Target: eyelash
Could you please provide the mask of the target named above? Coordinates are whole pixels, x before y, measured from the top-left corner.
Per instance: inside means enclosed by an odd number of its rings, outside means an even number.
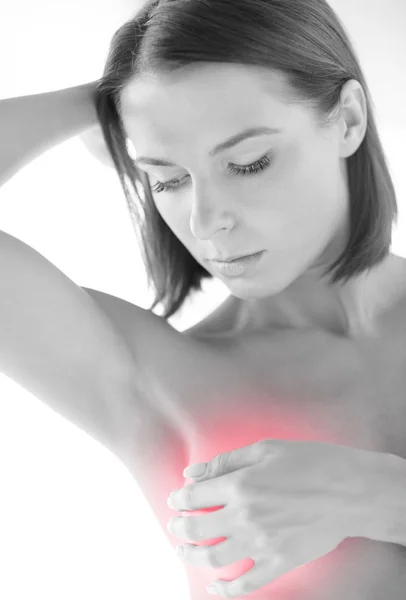
[[[257,161],[249,165],[243,166],[232,165],[229,169],[230,172],[237,175],[254,175],[269,168],[271,164],[271,155],[266,155]],[[180,181],[179,179],[175,179],[165,183],[158,182],[152,189],[155,193],[160,193],[176,189],[180,186],[174,184]]]

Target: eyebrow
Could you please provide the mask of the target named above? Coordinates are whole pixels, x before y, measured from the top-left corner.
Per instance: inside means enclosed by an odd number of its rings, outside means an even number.
[[[209,156],[213,157],[222,152],[236,145],[249,138],[256,137],[262,135],[266,135],[279,133],[283,130],[277,128],[261,127],[247,129],[237,134],[220,144],[210,151]],[[142,164],[149,164],[155,166],[173,167],[177,165],[162,158],[156,158],[141,156],[134,161],[135,166]]]

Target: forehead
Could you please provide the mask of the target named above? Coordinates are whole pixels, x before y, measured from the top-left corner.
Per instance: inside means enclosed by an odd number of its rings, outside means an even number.
[[[276,71],[255,66],[223,63],[197,63],[178,69],[171,73],[163,73],[155,75],[136,76],[127,84],[122,93],[122,103],[129,108],[141,104],[143,98],[153,95],[158,95],[163,101],[166,96],[171,97],[178,95],[185,95],[189,97],[196,95],[202,95],[209,100],[211,95],[221,94],[226,96],[239,91],[242,96],[248,98],[251,94],[255,96],[267,94],[281,100],[283,95],[287,93],[287,82],[284,74]]]
[[[121,96],[122,115],[126,127],[142,136],[144,129],[148,128],[149,133],[171,131],[173,127],[190,128],[198,127],[200,133],[205,124],[227,130],[227,123],[230,122],[230,127],[235,128],[236,121],[242,123],[253,116],[270,115],[277,127],[290,118],[293,108],[288,99],[289,88],[283,75],[268,69],[245,65],[213,64],[199,63],[169,74],[133,79],[123,90]]]

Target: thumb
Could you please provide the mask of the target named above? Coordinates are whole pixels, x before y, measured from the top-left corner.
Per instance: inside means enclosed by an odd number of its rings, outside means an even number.
[[[256,464],[265,458],[264,447],[258,444],[253,444],[235,449],[229,452],[222,453],[217,455],[211,460],[206,463],[197,463],[186,468],[183,473],[185,477],[197,479],[207,479],[220,476],[247,467],[251,466]]]
[[[194,479],[203,477],[206,473],[207,467],[207,463],[195,463],[197,464],[190,465],[184,469],[183,474],[184,478],[194,478]]]

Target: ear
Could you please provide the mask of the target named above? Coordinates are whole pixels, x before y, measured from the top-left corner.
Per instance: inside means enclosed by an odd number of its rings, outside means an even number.
[[[100,162],[105,166],[114,169],[115,167],[109,151],[103,136],[101,126],[97,124],[80,135],[79,138],[91,154]]]

